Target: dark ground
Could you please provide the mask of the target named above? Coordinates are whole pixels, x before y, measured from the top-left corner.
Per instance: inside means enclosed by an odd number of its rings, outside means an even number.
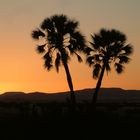
[[[67,103],[43,103],[38,104],[24,103],[0,103],[0,134],[3,139],[1,140],[7,140],[16,139],[20,140],[33,139],[43,140],[41,139],[63,139],[61,138],[68,139],[82,139],[80,138],[87,139],[97,139],[101,138],[106,139],[120,139],[124,138],[125,139],[129,138],[134,139],[140,139],[140,104],[125,104],[101,103],[97,105],[96,113],[91,112],[88,103],[79,104],[75,112],[71,112]]]

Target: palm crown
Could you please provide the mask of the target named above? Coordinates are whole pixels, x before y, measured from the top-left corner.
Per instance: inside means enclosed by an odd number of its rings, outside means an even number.
[[[104,65],[106,71],[108,72],[111,70],[110,65],[112,63],[114,64],[116,72],[119,73],[123,72],[124,68],[123,64],[126,63],[128,63],[130,59],[129,56],[132,52],[132,47],[130,44],[126,44],[126,36],[122,33],[121,32],[114,29],[111,30],[101,29],[99,33],[97,34],[91,35],[92,39],[92,42],[90,42],[91,46],[92,47],[87,49],[88,58],[87,56],[87,61],[90,66],[93,66],[93,78],[97,79],[98,78]]]
[[[83,51],[85,46],[85,40],[83,35],[78,31],[78,27],[79,23],[77,21],[68,19],[68,17],[64,15],[55,15],[53,16],[45,19],[40,26],[40,27],[32,32],[32,36],[33,38],[38,40],[40,44],[37,47],[37,51],[44,54],[43,57],[45,61],[45,65],[44,66],[49,70],[55,65],[57,72],[59,71],[59,67],[63,61],[68,62],[69,58],[70,59],[69,55],[71,54],[75,54],[77,57],[79,62],[83,61],[82,60],[82,59],[77,53],[77,51]]]

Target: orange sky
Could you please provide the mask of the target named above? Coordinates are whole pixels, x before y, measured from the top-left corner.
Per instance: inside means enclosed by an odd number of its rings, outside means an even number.
[[[59,74],[56,73],[55,69],[49,72],[46,71],[43,67],[43,61],[40,56],[35,51],[35,41],[31,37],[31,31],[37,27],[42,21],[46,17],[48,17],[54,14],[60,14],[62,13],[74,18],[80,22],[80,30],[86,35],[88,40],[90,40],[90,34],[99,31],[99,29],[103,27],[108,28],[113,28],[118,29],[126,34],[130,43],[134,45],[134,53],[132,56],[132,61],[127,65],[124,73],[120,75],[116,74],[113,69],[109,75],[104,77],[103,83],[103,87],[120,87],[126,89],[140,89],[140,54],[139,56],[140,48],[140,13],[140,1],[136,0],[68,0],[11,0],[1,0],[0,3],[0,59],[1,70],[0,68],[0,93],[8,91],[22,91],[26,92],[37,91],[49,92],[50,93],[69,90],[67,84],[63,66],[60,70]],[[96,80],[92,79],[92,70],[84,63],[79,64],[74,57],[69,64],[71,74],[73,78],[73,82],[75,89],[94,88],[96,84]]]

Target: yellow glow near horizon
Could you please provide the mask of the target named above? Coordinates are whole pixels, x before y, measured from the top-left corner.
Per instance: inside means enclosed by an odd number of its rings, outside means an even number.
[[[120,75],[116,75],[113,68],[107,77],[106,73],[103,80],[103,87],[120,87],[126,89],[140,89],[140,54],[139,56],[140,48],[140,42],[139,38],[140,34],[140,14],[140,1],[134,0],[133,1],[129,0],[120,0],[106,0],[102,1],[98,0],[76,0],[78,1],[73,0],[69,1],[63,0],[39,0],[26,0],[22,1],[16,0],[12,1],[6,0],[4,1],[0,1],[0,45],[0,93],[8,91],[22,91],[26,92],[39,91],[52,93],[56,92],[65,91],[69,90],[66,79],[65,74],[63,67],[60,68],[58,75],[54,69],[49,72],[43,68],[43,61],[41,58],[42,56],[37,54],[35,50],[36,49],[35,45],[36,43],[31,37],[31,31],[38,27],[45,17],[48,17],[54,14],[60,14],[62,13],[67,15],[71,18],[74,18],[80,22],[80,26],[79,27],[82,33],[90,40],[90,34],[98,32],[100,28],[104,27],[107,28],[114,28],[119,30],[123,32],[127,35],[128,39],[127,43],[131,43],[134,47],[134,53],[132,56],[132,61],[127,65],[124,73]],[[79,64],[74,56],[69,63],[70,72],[73,79],[74,88],[77,89],[91,88],[95,88],[97,81],[92,78],[92,69],[85,65],[86,62]]]

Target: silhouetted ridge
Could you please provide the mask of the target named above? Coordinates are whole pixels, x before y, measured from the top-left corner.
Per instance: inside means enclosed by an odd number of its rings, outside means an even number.
[[[1,96],[12,96],[25,95],[27,93],[21,92],[6,92],[0,95]]]
[[[7,92],[1,95],[0,96],[0,101],[7,101],[5,102],[12,101],[18,101],[22,102],[26,101],[41,102],[53,102],[51,101],[58,102],[66,102],[69,97],[69,92],[63,92],[50,94],[41,92],[33,92],[26,94],[28,93],[20,92]],[[102,88],[99,93],[99,98],[98,102],[140,102],[140,90],[126,90],[119,88]],[[78,102],[89,101],[91,101],[92,97],[92,95],[95,89],[90,88],[88,89],[79,90],[75,91],[75,94]]]

